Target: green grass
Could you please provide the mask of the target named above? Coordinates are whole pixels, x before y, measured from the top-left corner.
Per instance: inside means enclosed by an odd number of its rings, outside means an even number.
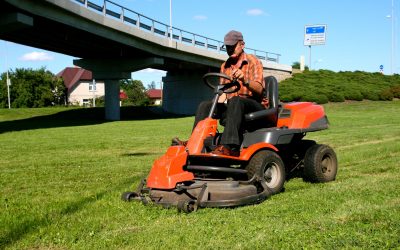
[[[324,184],[310,184],[296,178],[286,183],[286,191],[272,197],[261,204],[229,209],[203,209],[191,214],[182,214],[173,209],[162,209],[156,206],[145,206],[139,203],[128,203],[120,201],[120,194],[137,186],[141,178],[146,177],[154,160],[163,154],[174,136],[187,137],[191,130],[193,117],[167,117],[159,120],[157,115],[138,109],[124,110],[124,121],[103,122],[101,109],[32,109],[0,110],[0,249],[182,249],[186,248],[205,249],[288,249],[308,248],[337,249],[379,249],[400,248],[400,169],[400,101],[387,102],[362,102],[327,104],[325,108],[331,124],[329,130],[308,134],[307,138],[331,145],[338,152],[339,170],[336,181]]]

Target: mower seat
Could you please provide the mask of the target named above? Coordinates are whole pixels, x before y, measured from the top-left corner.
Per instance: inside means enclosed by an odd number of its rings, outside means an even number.
[[[267,97],[269,101],[269,108],[259,111],[249,113],[245,115],[245,119],[246,125],[245,123],[246,130],[251,130],[264,127],[273,127],[277,126],[279,106],[278,87],[278,83],[277,79],[273,76],[269,76],[264,78],[266,86],[264,92],[265,97]]]

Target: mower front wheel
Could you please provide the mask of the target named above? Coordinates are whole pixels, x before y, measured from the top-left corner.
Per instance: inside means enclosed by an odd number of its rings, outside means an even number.
[[[316,144],[308,149],[305,156],[304,161],[304,175],[303,179],[306,181],[317,183],[327,182],[335,180],[337,172],[338,166],[337,158],[335,153],[333,149],[326,145],[320,144]]]
[[[284,164],[280,156],[276,153],[272,151],[268,150],[261,150],[254,155],[251,159],[249,163],[246,167],[247,173],[249,179],[253,178],[254,174],[258,176],[260,180],[264,184],[270,189],[271,195],[276,194],[282,191],[286,178],[286,174]]]
[[[197,211],[197,205],[195,201],[194,200],[190,200],[188,201],[182,201],[178,202],[177,208],[179,212],[190,213],[194,211]]]
[[[121,198],[123,201],[127,201],[127,202],[131,201],[135,198],[139,196],[138,195],[136,192],[124,192],[123,194],[122,192]]]

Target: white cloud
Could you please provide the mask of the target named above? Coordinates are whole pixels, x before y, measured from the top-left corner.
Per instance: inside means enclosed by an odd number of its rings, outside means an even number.
[[[192,18],[196,20],[204,20],[208,19],[208,17],[203,15],[196,15]]]
[[[247,10],[246,14],[252,16],[256,16],[263,15],[264,13],[264,11],[260,9],[250,9],[248,10]]]
[[[25,61],[49,61],[53,60],[53,57],[50,55],[44,52],[39,52],[33,51],[35,52],[28,53],[23,55],[20,59],[20,60]]]
[[[165,72],[166,71],[155,69],[149,68],[145,68],[147,69],[144,69],[136,72],[140,73],[138,72],[143,73],[155,73],[164,74]]]

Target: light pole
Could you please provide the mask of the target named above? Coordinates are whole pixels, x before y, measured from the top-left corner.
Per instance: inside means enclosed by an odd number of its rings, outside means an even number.
[[[97,92],[96,85],[96,81],[93,77],[92,84],[93,100],[93,107],[96,107],[95,98],[96,100],[96,90]]]
[[[7,41],[5,41],[5,51],[6,55],[5,53],[6,65],[6,83],[7,87],[8,103],[8,108],[11,109],[10,97],[10,93],[11,79],[9,77],[8,60],[7,51],[8,51],[7,46]]]
[[[394,4],[394,0],[392,0],[391,13],[392,19],[391,17],[392,31],[392,45],[391,62],[391,73],[393,76],[394,72],[395,54],[395,21]]]
[[[393,76],[395,69],[395,48],[395,19],[394,4],[394,0],[392,0],[391,3],[391,14],[386,16],[386,17],[391,19],[391,73]]]
[[[170,39],[172,42],[173,37],[172,28],[172,0],[170,0],[170,25],[169,27]]]

